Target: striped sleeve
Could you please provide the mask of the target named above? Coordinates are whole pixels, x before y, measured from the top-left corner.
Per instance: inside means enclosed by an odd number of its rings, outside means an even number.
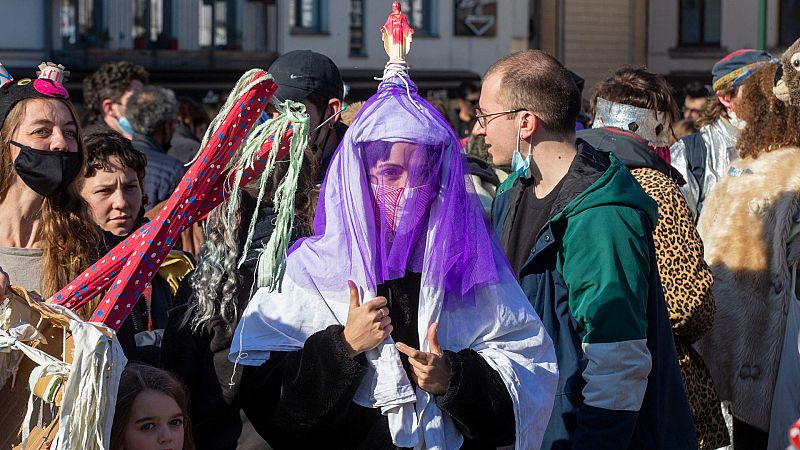
[[[586,382],[583,392],[584,402],[578,413],[575,443],[580,449],[579,440],[594,448],[624,448],[634,429],[638,412],[642,404],[652,364],[646,338],[647,330],[646,312],[651,262],[648,231],[643,218],[632,208],[601,206],[592,209],[586,218],[575,217],[567,227],[559,260],[560,270],[569,291],[569,308],[578,325],[581,338],[581,347],[587,360],[582,376]]]

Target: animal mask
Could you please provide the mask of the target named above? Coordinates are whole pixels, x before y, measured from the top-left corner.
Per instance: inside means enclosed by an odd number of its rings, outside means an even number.
[[[793,106],[800,106],[800,39],[798,39],[781,55],[780,64],[776,72],[773,89],[773,93],[777,98],[783,102]]]

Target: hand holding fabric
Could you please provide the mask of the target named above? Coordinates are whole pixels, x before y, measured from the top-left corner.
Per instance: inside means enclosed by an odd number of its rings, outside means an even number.
[[[396,349],[409,357],[409,362],[412,369],[412,376],[416,384],[423,390],[435,395],[442,395],[446,393],[449,387],[451,372],[450,368],[443,355],[437,336],[438,323],[433,323],[429,326],[428,333],[428,340],[431,352],[424,352],[414,349],[403,343],[399,342],[396,345]]]
[[[384,306],[388,303],[385,297],[376,297],[365,303],[361,303],[359,290],[353,282],[348,279],[348,284],[350,292],[350,305],[346,324],[341,336],[348,349],[351,358],[376,347],[390,335],[393,329],[388,309]]]

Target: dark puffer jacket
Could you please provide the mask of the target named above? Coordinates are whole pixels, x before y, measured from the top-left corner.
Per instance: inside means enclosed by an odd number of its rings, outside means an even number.
[[[144,180],[144,192],[149,199],[145,206],[146,210],[167,199],[173,192],[178,185],[186,169],[180,161],[173,157],[166,154],[164,150],[150,137],[137,134],[132,141],[133,147],[144,154],[147,159],[146,173]]]
[[[192,427],[197,450],[238,449],[271,449],[255,430],[240,405],[239,393],[242,370],[240,365],[234,372],[234,364],[228,360],[233,330],[228,330],[224,321],[217,316],[197,332],[192,332],[190,325],[182,323],[187,311],[194,302],[192,289],[187,275],[174,300],[176,305],[170,312],[169,323],[164,335],[161,358],[162,367],[177,373],[187,385],[190,392]],[[259,250],[267,243],[273,232],[273,224],[277,216],[270,207],[260,210],[248,256],[239,271],[240,281],[237,293],[237,308],[242,312],[251,298]],[[308,233],[303,227],[297,226],[293,240]],[[243,223],[249,224],[250,217],[243,217]],[[242,226],[240,235],[246,232],[248,226]],[[252,211],[253,202],[244,209]]]

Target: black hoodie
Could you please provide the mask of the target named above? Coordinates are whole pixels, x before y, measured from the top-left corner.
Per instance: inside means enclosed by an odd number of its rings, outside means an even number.
[[[162,346],[161,361],[163,367],[178,374],[187,385],[191,399],[191,417],[194,440],[197,449],[267,449],[271,448],[253,428],[249,420],[240,408],[239,391],[242,369],[240,365],[234,372],[234,364],[227,359],[234,330],[228,330],[224,321],[218,317],[212,320],[200,331],[192,332],[190,325],[182,323],[187,310],[194,301],[188,275],[183,281],[175,299],[175,306],[171,311]],[[266,245],[272,234],[277,214],[269,207],[264,207],[259,213],[247,258],[238,271],[240,278],[237,294],[237,309],[243,311],[256,289],[254,285],[256,266],[260,249]],[[244,242],[251,218],[251,214],[243,214],[239,242]],[[243,195],[242,211],[253,211],[255,201]],[[295,220],[296,230],[292,241],[307,233],[304,227],[298,226],[299,220]]]

